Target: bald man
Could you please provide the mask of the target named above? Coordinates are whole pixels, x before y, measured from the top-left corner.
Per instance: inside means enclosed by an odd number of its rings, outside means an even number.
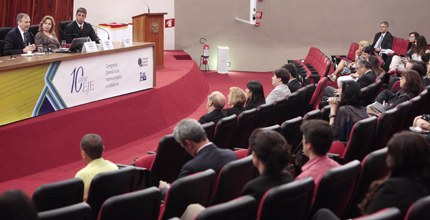
[[[225,115],[222,111],[225,105],[226,101],[226,97],[221,93],[217,91],[211,93],[208,97],[207,105],[208,113],[204,115],[199,119],[199,123],[204,124],[212,121],[216,124],[221,118],[225,117]]]

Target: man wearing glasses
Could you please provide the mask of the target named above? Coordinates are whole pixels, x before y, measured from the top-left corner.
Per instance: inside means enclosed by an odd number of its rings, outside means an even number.
[[[382,50],[381,49],[392,49],[393,37],[391,34],[388,30],[389,25],[387,21],[382,21],[380,24],[380,32],[376,33],[374,37],[374,39],[372,45],[371,45],[374,50],[378,52]]]

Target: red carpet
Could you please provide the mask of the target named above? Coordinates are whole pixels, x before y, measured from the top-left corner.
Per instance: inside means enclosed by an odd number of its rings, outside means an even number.
[[[212,72],[201,73],[194,61],[186,59],[177,59],[173,56],[186,58],[187,54],[181,51],[165,51],[165,68],[157,71],[157,84],[156,88],[68,109],[31,119],[0,127],[0,140],[2,144],[0,158],[3,163],[0,169],[0,192],[10,188],[21,189],[31,195],[34,190],[42,184],[70,178],[81,168],[85,165],[80,159],[79,146],[79,140],[86,133],[90,132],[99,133],[105,141],[106,151],[104,157],[116,163],[130,164],[133,159],[156,149],[159,139],[163,136],[172,132],[173,127],[180,119],[188,117],[198,118],[206,112],[206,96],[212,91],[217,90],[227,95],[230,85],[245,88],[246,82],[253,79],[260,80],[263,84],[266,95],[271,89],[270,81],[271,73],[255,73],[233,72],[223,75]]]

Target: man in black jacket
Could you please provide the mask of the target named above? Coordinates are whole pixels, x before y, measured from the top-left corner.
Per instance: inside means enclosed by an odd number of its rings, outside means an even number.
[[[34,51],[36,48],[34,44],[34,36],[28,31],[31,24],[31,21],[29,15],[25,13],[19,13],[16,18],[18,26],[14,28],[8,32],[5,38],[5,43],[3,51],[4,55],[11,55],[27,53],[29,51]]]
[[[76,20],[72,22],[65,26],[64,31],[65,35],[63,38],[67,41],[65,42],[69,43],[74,39],[72,38],[85,37],[90,37],[92,41],[99,43],[100,39],[99,38],[95,32],[91,24],[86,22],[85,21],[87,13],[86,9],[81,7],[77,9],[76,16]]]

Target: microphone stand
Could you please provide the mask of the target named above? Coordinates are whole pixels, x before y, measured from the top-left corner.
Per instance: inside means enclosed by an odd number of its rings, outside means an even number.
[[[108,40],[110,40],[110,38],[109,31],[104,28],[98,27],[100,26],[90,25],[96,28],[100,29],[106,32],[108,36]]]

